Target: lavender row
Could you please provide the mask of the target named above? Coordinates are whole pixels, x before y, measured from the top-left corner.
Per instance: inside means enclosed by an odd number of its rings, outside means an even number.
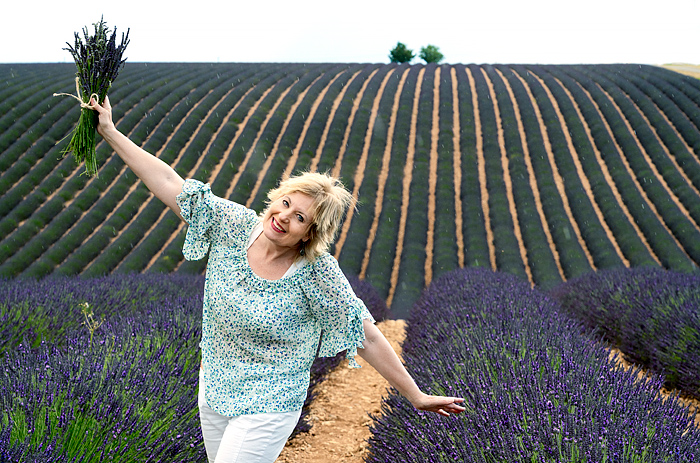
[[[374,418],[368,462],[503,462],[507,461],[532,462],[691,462],[700,457],[700,431],[693,426],[687,409],[681,406],[675,396],[663,402],[657,395],[661,380],[637,380],[635,371],[624,370],[609,358],[603,344],[584,334],[581,325],[563,314],[554,300],[517,277],[481,269],[451,271],[434,281],[413,308],[403,349],[405,363],[422,388],[433,393],[465,396],[467,409],[463,414],[448,418],[414,411],[409,403],[392,391],[383,404],[383,416]]]
[[[143,274],[114,276],[94,279],[52,278],[41,280],[7,280],[0,282],[0,325],[2,329],[0,353],[0,461],[148,461],[189,462],[205,460],[197,412],[198,368],[203,276]],[[309,429],[308,412],[315,387],[342,358],[342,354],[335,358],[317,360],[312,367],[312,385],[295,433]],[[350,282],[378,320],[389,316],[385,305],[368,283],[353,278]]]
[[[640,267],[627,269],[605,270],[583,276],[563,284],[553,290],[551,294],[568,314],[582,322],[585,327],[598,329],[604,338],[622,351],[627,359],[665,377],[665,387],[679,389],[691,397],[700,398],[700,296],[700,274],[680,273],[652,267]]]
[[[204,455],[198,423],[196,400],[198,356],[197,345],[202,332],[197,321],[201,308],[201,278],[165,278],[154,276],[107,278],[97,280],[53,279],[36,282],[17,280],[2,284],[2,306],[28,329],[17,345],[3,345],[2,403],[2,430],[0,437],[1,457],[17,461],[101,461],[111,459],[118,461],[202,461]],[[83,311],[92,315],[88,325]]]

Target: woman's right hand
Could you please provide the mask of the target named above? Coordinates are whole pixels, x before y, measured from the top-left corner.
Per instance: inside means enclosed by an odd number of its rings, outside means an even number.
[[[112,130],[116,130],[112,117],[112,108],[107,95],[102,105],[99,105],[97,101],[94,97],[90,99],[89,104],[92,109],[98,112],[99,117],[97,131],[104,138],[106,133]]]

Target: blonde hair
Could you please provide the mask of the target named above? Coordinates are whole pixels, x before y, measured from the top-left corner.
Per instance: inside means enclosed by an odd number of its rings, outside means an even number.
[[[300,250],[306,258],[312,261],[328,250],[333,242],[336,236],[346,212],[353,202],[352,194],[347,190],[339,179],[326,173],[310,172],[305,172],[282,180],[278,186],[268,192],[265,210],[261,214],[261,218],[266,215],[270,207],[271,203],[286,195],[293,193],[302,193],[310,196],[313,200],[310,212],[313,218],[312,222],[309,226],[309,240],[303,244]]]

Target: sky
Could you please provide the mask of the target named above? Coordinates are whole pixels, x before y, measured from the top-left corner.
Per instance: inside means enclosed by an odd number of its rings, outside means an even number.
[[[65,43],[74,41],[74,33],[104,18],[108,26],[122,33],[130,28],[130,43],[124,54],[129,62],[162,62],[389,63],[388,52],[401,41],[418,56],[421,48],[428,45],[437,46],[448,64],[589,64],[622,63],[658,64],[681,63],[700,64],[700,0],[585,0],[405,0],[401,1],[371,0],[307,0],[287,1],[273,0],[223,1],[205,0],[159,1],[139,0],[70,2],[51,0],[19,0],[4,8],[0,21],[0,63],[73,62]],[[422,63],[416,56],[412,63]]]

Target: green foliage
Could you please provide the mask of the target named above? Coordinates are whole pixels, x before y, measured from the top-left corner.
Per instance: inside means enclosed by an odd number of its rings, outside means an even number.
[[[440,52],[438,47],[433,45],[428,45],[421,48],[420,55],[419,53],[419,58],[424,60],[427,63],[440,63],[444,59],[444,55]]]
[[[390,51],[389,56],[391,63],[409,63],[415,56],[412,50],[408,49],[404,43],[398,42],[396,46]]]

